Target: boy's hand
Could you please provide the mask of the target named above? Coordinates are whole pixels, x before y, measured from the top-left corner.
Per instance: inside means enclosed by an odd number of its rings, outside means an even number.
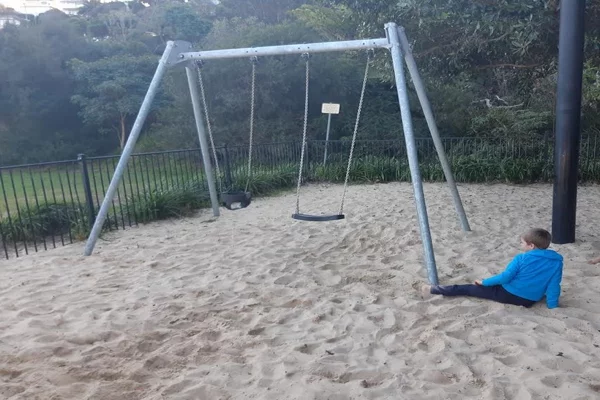
[[[479,286],[483,286],[483,285],[481,280],[477,280],[473,283],[475,283],[475,285]]]

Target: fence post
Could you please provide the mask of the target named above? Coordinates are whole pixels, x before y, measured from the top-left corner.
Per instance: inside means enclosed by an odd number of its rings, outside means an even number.
[[[95,219],[95,208],[92,196],[89,174],[87,166],[87,159],[85,154],[79,154],[77,160],[81,163],[83,185],[88,213],[88,222],[91,229],[94,225]]]
[[[232,190],[232,186],[233,182],[232,178],[230,160],[230,156],[229,151],[228,144],[225,144],[224,147],[225,169],[227,184],[227,190]]]

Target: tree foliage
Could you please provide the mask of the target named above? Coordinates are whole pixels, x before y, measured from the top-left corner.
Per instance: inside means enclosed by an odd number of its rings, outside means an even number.
[[[384,23],[394,20],[404,25],[435,111],[440,130],[445,136],[545,137],[553,133],[560,0],[266,0],[151,0],[122,3],[87,2],[76,17],[49,11],[29,23],[0,30],[0,164],[74,157],[76,153],[105,154],[122,148],[167,40],[187,40],[200,50],[354,39],[385,36]],[[305,66],[301,56],[262,57],[257,64],[256,114],[256,137],[260,142],[300,139],[304,109]],[[332,138],[346,138],[352,134],[366,57],[364,52],[317,54],[311,56],[309,136],[324,138],[326,119],[320,112],[321,102],[340,102],[343,111],[334,119]],[[251,66],[247,59],[209,61],[203,67],[210,116],[217,143],[240,144],[248,140]],[[198,146],[185,73],[175,69],[166,75],[162,88],[142,134],[139,148],[148,150]],[[377,51],[368,82],[359,136],[367,138],[396,138],[402,130],[390,61],[386,51]],[[585,134],[599,134],[600,74],[600,2],[588,2],[586,13],[586,58],[582,114]],[[410,92],[416,135],[429,134],[415,94]]]

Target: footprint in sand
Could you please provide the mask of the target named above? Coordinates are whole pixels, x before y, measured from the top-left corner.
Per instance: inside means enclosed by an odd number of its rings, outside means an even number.
[[[144,364],[145,369],[152,371],[169,368],[172,364],[171,361],[164,357],[160,356],[156,356],[149,358]]]
[[[285,275],[281,277],[276,279],[274,282],[274,284],[281,285],[288,285],[294,281],[296,279],[291,275]]]
[[[544,385],[551,388],[559,388],[563,385],[565,378],[559,375],[554,375],[552,376],[548,376],[541,379],[540,382]]]
[[[253,329],[249,331],[248,330],[248,335],[255,336],[259,335],[265,331],[265,328],[264,327],[260,327]]]
[[[294,350],[304,354],[308,354],[310,355],[314,354],[315,350],[321,345],[318,344],[304,344],[304,345],[297,347]]]

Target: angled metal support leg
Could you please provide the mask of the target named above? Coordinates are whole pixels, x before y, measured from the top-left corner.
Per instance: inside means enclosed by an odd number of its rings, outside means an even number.
[[[415,199],[420,228],[421,237],[423,245],[429,281],[433,285],[438,285],[438,277],[429,225],[422,181],[419,167],[417,151],[414,136],[408,95],[402,60],[402,54],[396,23],[387,23],[386,28],[389,41],[391,45],[391,50],[395,79],[398,95],[405,140]]]
[[[213,216],[218,217],[220,213],[218,196],[214,178],[210,154],[210,151],[206,135],[204,122],[201,110],[200,101],[197,84],[198,80],[198,74],[195,68],[190,65],[186,65],[186,72],[193,108],[202,156],[206,177],[209,189],[209,193],[213,212]]]
[[[454,205],[460,221],[463,231],[471,231],[470,227],[452,172],[450,164],[446,155],[431,106],[426,93],[425,87],[421,78],[406,35],[403,27],[399,27],[398,32],[400,43],[409,72],[414,85],[429,128],[447,182],[453,199]]]
[[[158,90],[161,81],[168,67],[174,64],[172,58],[173,49],[180,43],[169,41],[159,63],[144,99],[137,116],[112,178],[85,246],[84,255],[88,257],[92,253],[105,221],[113,199],[120,183],[145,121],[151,109],[152,103]]]

